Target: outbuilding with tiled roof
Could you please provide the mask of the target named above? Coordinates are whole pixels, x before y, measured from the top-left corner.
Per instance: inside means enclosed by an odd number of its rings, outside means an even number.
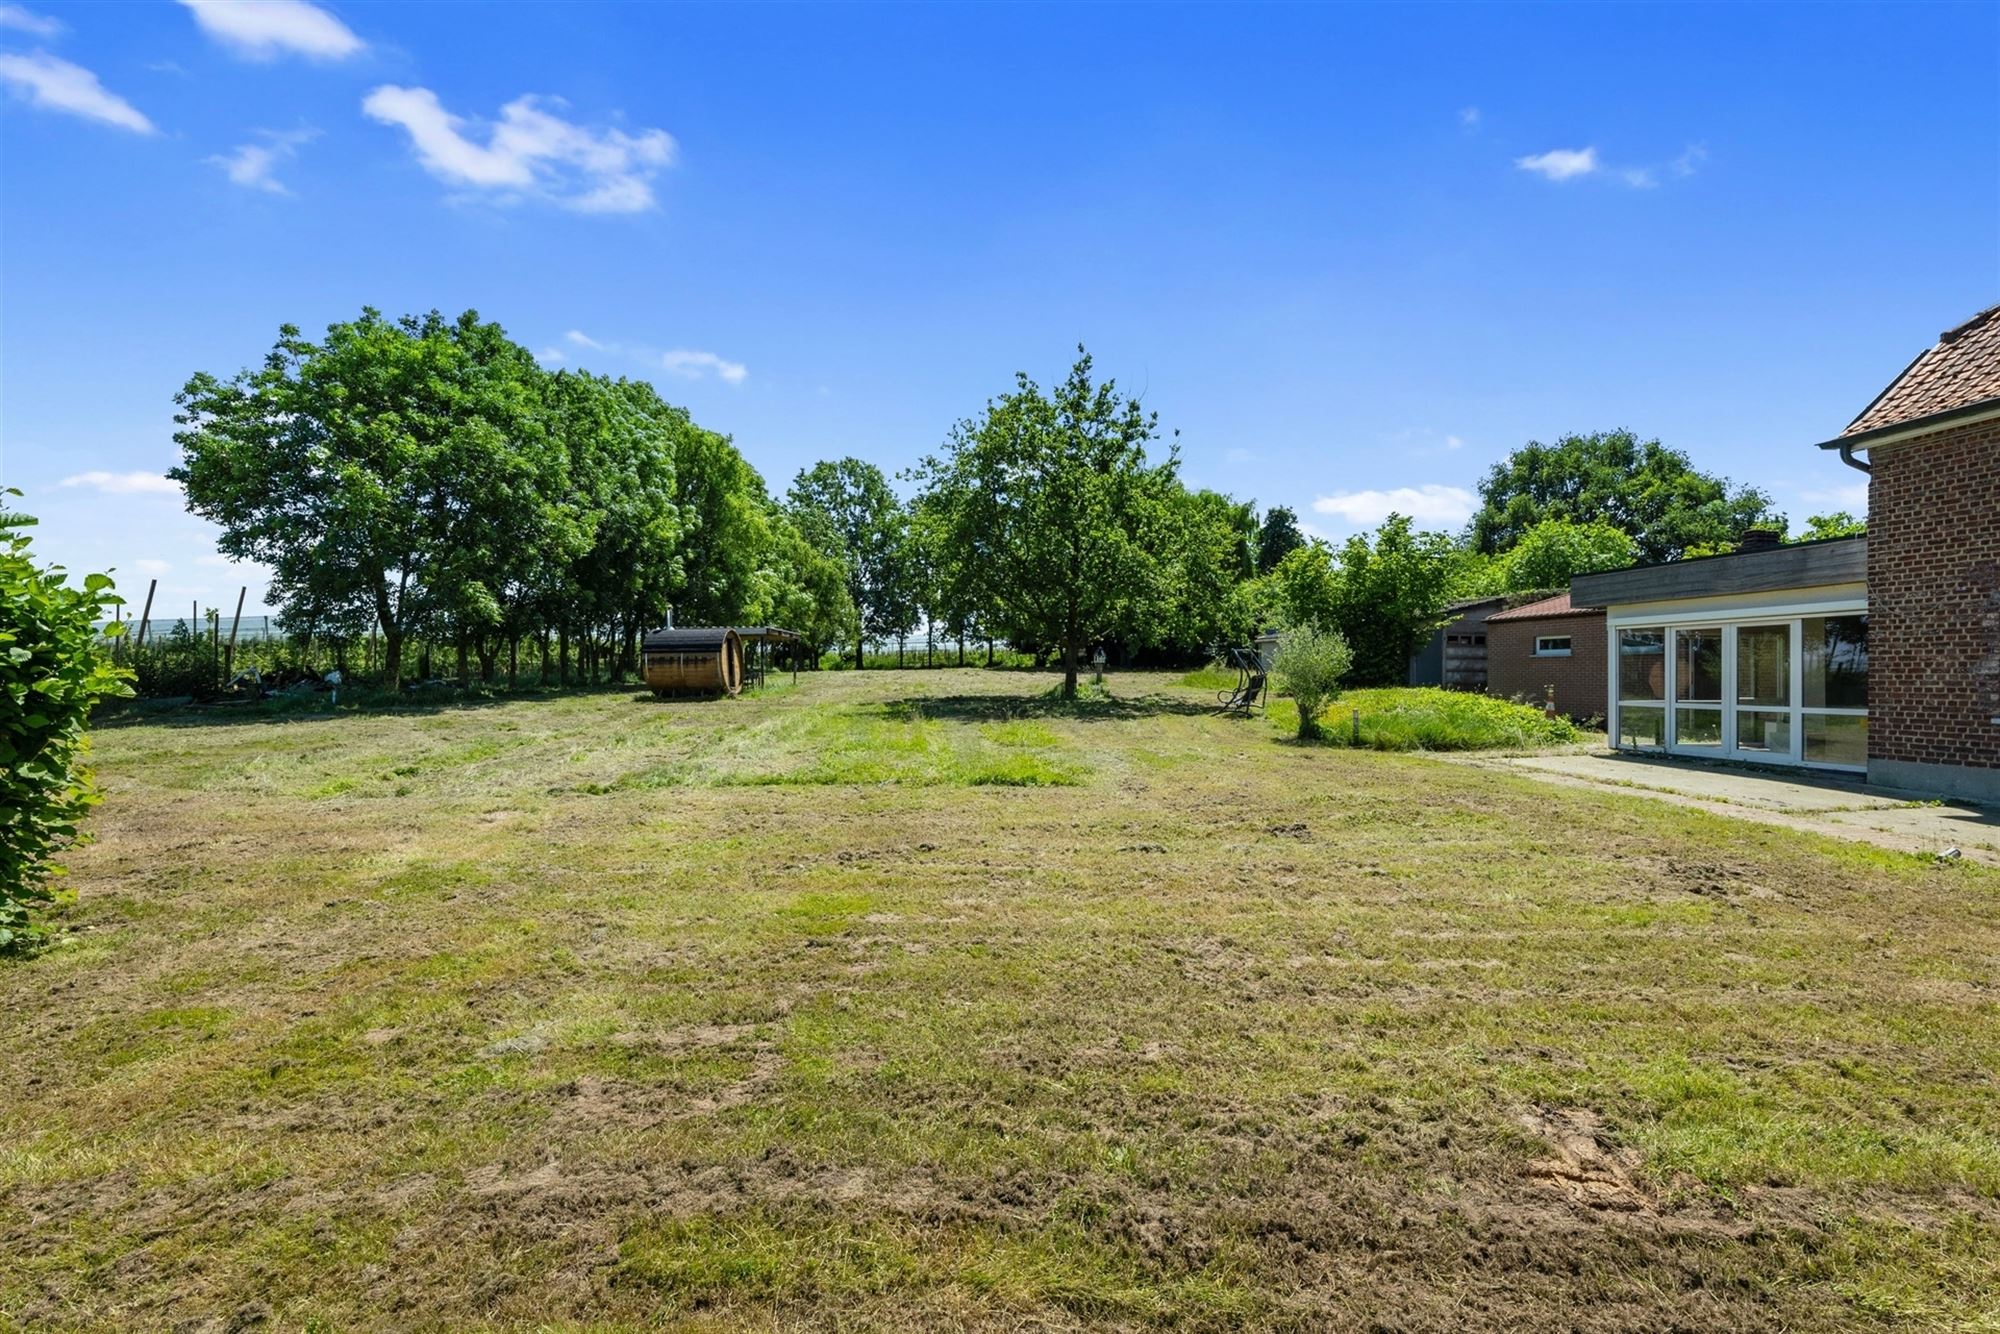
[[[1487,618],[1487,693],[1542,705],[1552,704],[1556,711],[1580,720],[1602,718],[1606,708],[1605,654],[1605,612],[1603,607],[1573,604],[1569,590],[1494,613]]]

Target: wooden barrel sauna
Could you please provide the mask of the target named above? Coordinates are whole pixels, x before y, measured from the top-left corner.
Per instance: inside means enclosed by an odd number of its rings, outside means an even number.
[[[642,667],[644,683],[658,695],[736,695],[742,690],[743,650],[737,633],[728,627],[690,627],[649,631],[642,644]]]

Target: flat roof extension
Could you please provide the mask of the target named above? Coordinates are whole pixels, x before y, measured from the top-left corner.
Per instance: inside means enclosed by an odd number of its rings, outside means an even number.
[[[1866,536],[1855,536],[1784,545],[1762,550],[1718,555],[1576,576],[1571,583],[1572,602],[1599,607],[1646,602],[1773,591],[1866,582]]]

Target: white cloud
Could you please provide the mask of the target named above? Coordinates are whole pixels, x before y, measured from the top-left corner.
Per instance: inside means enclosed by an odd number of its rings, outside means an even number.
[[[1458,111],[1458,119],[1462,127],[1469,130],[1478,128],[1482,118],[1482,111],[1476,106],[1468,106]]]
[[[40,108],[68,113],[141,134],[152,135],[157,130],[150,120],[124,99],[103,88],[94,72],[41,51],[28,55],[0,54],[0,79],[17,96]]]
[[[1556,149],[1545,153],[1516,158],[1516,166],[1555,182],[1595,175],[1606,176],[1634,189],[1650,190],[1659,186],[1663,172],[1682,178],[1694,175],[1707,156],[1706,148],[1697,144],[1687,146],[1679,156],[1664,165],[1614,166],[1602,162],[1593,146],[1580,149]]]
[[[1356,526],[1367,526],[1379,523],[1391,513],[1403,514],[1422,524],[1459,524],[1469,519],[1476,508],[1476,496],[1464,488],[1438,484],[1425,484],[1420,486],[1345,492],[1317,498],[1311,507],[1318,514],[1337,516]]]
[[[1559,182],[1594,173],[1599,167],[1596,150],[1593,146],[1580,149],[1556,149],[1540,154],[1520,157],[1515,160],[1517,168],[1541,175],[1551,181]]]
[[[164,560],[148,558],[134,560],[133,564],[141,571],[149,575],[157,576],[167,573],[172,567],[170,563]]]
[[[565,339],[576,346],[592,349],[601,349],[605,346],[578,329],[570,329],[564,335]]]
[[[1250,450],[1240,447],[1235,447],[1227,450],[1224,457],[1227,462],[1240,464],[1252,461],[1254,456]]]
[[[195,564],[210,567],[231,568],[236,566],[237,562],[225,555],[218,553],[210,553],[199,556],[195,559]]]
[[[1455,451],[1461,449],[1464,443],[1462,439],[1454,435],[1446,435],[1444,448],[1449,451]]]
[[[747,366],[726,360],[711,352],[695,350],[677,349],[664,354],[661,359],[662,366],[670,373],[694,380],[710,373],[731,384],[738,384],[747,378]]]
[[[543,349],[536,354],[537,360],[546,364],[553,364],[562,362],[567,359],[565,353],[557,348],[549,347]]]
[[[61,479],[56,485],[64,488],[85,487],[107,494],[125,494],[152,493],[181,495],[180,484],[163,475],[140,471],[117,473],[100,470],[93,470]]]
[[[504,106],[498,123],[483,131],[445,109],[432,90],[385,85],[372,91],[363,102],[364,113],[381,123],[403,127],[422,166],[444,182],[484,191],[504,202],[533,196],[584,213],[633,213],[655,207],[651,178],[674,161],[677,144],[664,130],[652,129],[629,134],[615,128],[595,129],[567,121],[552,111],[567,105],[558,99],[525,95]]]
[[[294,157],[301,146],[316,137],[316,130],[303,130],[289,133],[258,131],[261,141],[244,144],[227,154],[212,156],[205,161],[222,168],[232,182],[240,186],[282,195],[292,193],[273,174],[278,165]]]
[[[339,20],[326,11],[301,0],[180,0],[204,32],[250,59],[265,60],[286,54],[297,54],[317,59],[340,60],[365,50],[365,43]]]
[[[65,25],[55,18],[37,14],[21,6],[10,3],[0,3],[0,27],[25,32],[44,39],[53,39],[60,36],[66,29]]]

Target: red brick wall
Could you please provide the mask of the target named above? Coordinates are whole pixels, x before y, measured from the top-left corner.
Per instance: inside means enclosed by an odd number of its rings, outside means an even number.
[[[2000,763],[2000,657],[2000,423],[1991,421],[1937,432],[1885,448],[1871,459],[1868,528],[1870,759],[1874,760],[1994,768]]]
[[[1556,708],[1576,719],[1602,718],[1606,714],[1607,658],[1605,617],[1602,613],[1487,622],[1487,694],[1507,698],[1524,698],[1540,704],[1549,685],[1555,686]],[[1569,635],[1573,642],[1569,658],[1533,656],[1537,636]]]

